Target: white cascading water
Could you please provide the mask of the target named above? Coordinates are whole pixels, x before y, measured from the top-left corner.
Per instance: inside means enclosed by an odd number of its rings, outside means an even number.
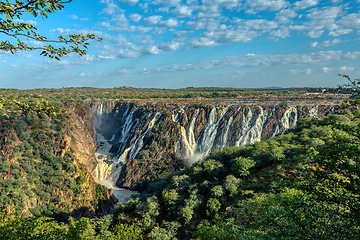
[[[280,110],[275,106],[264,108],[263,106],[250,104],[236,107],[231,105],[226,107],[222,106],[218,107],[194,109],[190,107],[176,106],[172,107],[172,122],[176,123],[180,130],[180,136],[174,147],[175,153],[185,159],[190,163],[194,163],[210,153],[213,149],[220,149],[226,146],[241,146],[262,140],[262,136],[265,124],[271,117],[273,123],[272,127],[273,131],[270,135],[272,137],[294,127],[299,119],[299,111],[303,116],[316,117],[320,117],[319,106],[316,105],[309,109],[305,114],[300,106],[288,106],[280,117],[275,112]],[[98,149],[96,153],[98,164],[93,173],[100,183],[113,188],[117,189],[115,185],[121,171],[122,166],[130,159],[135,159],[144,146],[144,139],[159,121],[162,114],[156,111],[141,113],[142,120],[136,119],[135,116],[139,117],[139,112],[130,104],[126,104],[126,106],[122,105],[123,112],[119,129],[114,129],[114,134],[111,140],[107,140],[101,134],[97,134]],[[93,109],[95,124],[96,128],[101,132],[101,124],[105,123],[108,118],[108,113],[111,113],[114,103],[110,105],[106,102],[101,102]],[[198,119],[200,112],[206,111],[206,125]],[[125,202],[132,192],[126,192],[125,197],[119,195],[118,199]],[[109,152],[113,144],[117,144],[118,149],[116,154]],[[195,135],[195,130],[201,128],[199,136]],[[185,126],[181,126],[180,122],[185,122]],[[192,115],[191,119],[187,120]]]
[[[202,132],[201,136],[197,139],[195,139],[194,130],[197,126],[195,125],[199,110],[184,128],[181,125],[181,135],[175,146],[175,153],[176,153],[191,163],[195,162],[207,155],[214,149],[220,149],[226,146],[242,146],[256,142],[261,141],[262,133],[267,119],[275,114],[276,108],[270,108],[266,112],[262,106],[254,105],[256,106],[243,106],[235,110],[232,115],[225,119],[224,117],[229,109],[226,107],[220,108],[220,116],[217,118],[217,108],[212,108],[207,118],[207,123]],[[282,131],[289,129],[294,128],[299,117],[297,107],[290,106],[283,114],[274,127],[274,131],[271,135],[272,138],[281,133],[279,129],[283,129]],[[230,139],[234,134],[230,128],[234,121],[235,116],[240,112],[238,111],[242,111],[243,115],[241,119],[241,125],[235,142],[231,142]],[[181,117],[181,115],[186,114],[186,110],[180,108],[178,112],[173,111],[173,121],[178,122]],[[308,117],[319,117],[318,106],[315,106],[309,110]],[[222,122],[224,127],[220,128],[220,122]]]
[[[113,144],[109,143],[115,139],[115,135],[109,140],[105,139],[103,135],[97,132],[97,149],[95,153],[95,156],[97,160],[97,165],[93,172],[93,176],[97,182],[109,188],[112,188],[114,196],[122,203],[127,201],[132,197],[130,196],[136,193],[136,192],[124,189],[118,188],[115,184],[120,174],[122,165],[125,164],[128,159],[124,159],[116,156],[109,152]],[[121,132],[120,139],[121,142],[124,142],[129,136],[130,131],[133,124],[133,111],[130,111],[130,105],[128,104],[127,108],[123,116],[124,124]],[[94,113],[94,118],[95,126],[98,130],[100,128],[105,114],[110,113],[109,109],[104,110],[104,103],[100,102]]]
[[[200,111],[201,110],[197,109],[196,112],[190,121],[189,125],[187,129],[187,131],[184,127],[180,126],[181,134],[180,138],[176,144],[175,147],[175,152],[185,158],[189,160],[195,155],[197,146],[194,133],[195,123]],[[179,119],[181,114],[177,113],[174,114],[172,118],[174,122],[178,122]],[[182,114],[184,114],[183,110],[181,110]]]
[[[261,106],[258,106],[260,112],[257,117],[256,119],[253,119],[254,115],[252,110],[250,108],[248,114],[243,120],[243,123],[238,139],[235,143],[235,146],[244,146],[244,145],[253,143],[261,140],[261,136],[263,128],[264,122],[265,124],[267,114]]]
[[[120,156],[119,159],[126,161],[129,159],[135,159],[138,154],[143,147],[143,140],[146,135],[154,126],[157,120],[160,118],[161,114],[162,113],[156,113],[154,117],[149,124],[145,132],[143,133],[139,136],[135,135],[133,139],[130,141],[132,142],[131,146],[126,149]]]

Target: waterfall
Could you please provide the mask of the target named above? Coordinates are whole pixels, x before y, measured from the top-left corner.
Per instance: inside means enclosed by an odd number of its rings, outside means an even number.
[[[170,137],[178,136],[167,151],[175,154],[191,163],[195,162],[207,155],[212,151],[227,146],[241,146],[274,137],[288,129],[294,128],[298,120],[305,117],[321,117],[327,114],[331,114],[337,106],[333,105],[328,105],[307,104],[287,106],[252,104],[227,104],[220,106],[195,107],[174,105],[159,112],[150,106],[136,106],[132,104],[101,101],[97,103],[90,103],[93,111],[94,122],[98,132],[97,137],[98,148],[96,155],[98,162],[93,174],[98,181],[108,186],[114,187],[121,172],[122,167],[128,160],[137,158],[139,153],[143,148],[148,149],[154,139],[147,137],[149,133],[157,125],[156,131],[160,134],[162,121],[168,120],[172,123],[166,123],[169,132],[176,135]]]
[[[195,123],[200,111],[199,109],[196,109],[196,112],[190,121],[189,126],[186,131],[185,127],[180,126],[181,134],[180,138],[176,144],[175,147],[175,153],[176,153],[182,156],[186,159],[190,159],[194,156],[196,152],[197,146],[194,133]],[[174,116],[178,116],[178,117],[171,118],[177,122],[179,120],[179,113],[176,113],[178,114]]]

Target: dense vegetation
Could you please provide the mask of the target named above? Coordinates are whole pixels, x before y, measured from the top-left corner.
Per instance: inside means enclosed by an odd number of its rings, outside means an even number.
[[[250,97],[255,98],[267,98],[275,97],[275,98],[284,96],[293,97],[308,93],[321,93],[323,89],[321,88],[303,88],[281,89],[250,89],[228,88],[221,88],[209,87],[199,88],[167,89],[122,87],[114,88],[96,88],[85,87],[81,88],[44,89],[25,90],[5,89],[0,89],[0,96],[5,97],[8,99],[17,99],[18,101],[27,102],[32,98],[39,98],[40,100],[44,97],[48,100],[52,99],[52,102],[57,102],[71,99],[80,100],[103,99],[141,99],[164,98],[171,98],[175,99],[184,98],[195,98],[199,97],[208,98]],[[332,97],[327,95],[322,98]]]
[[[343,110],[340,114],[335,114],[326,119],[303,119],[295,129],[269,140],[238,148],[227,148],[214,152],[204,160],[165,179],[153,182],[148,189],[125,204],[117,206],[113,213],[98,219],[83,218],[76,220],[70,218],[66,225],[45,217],[27,218],[18,218],[4,215],[1,222],[0,235],[5,239],[168,239],[344,239],[357,239],[360,234],[359,194],[360,178],[359,144],[360,136],[360,109],[354,112]]]
[[[0,120],[0,208],[17,216],[28,217],[44,215],[54,217],[60,220],[67,220],[69,215],[80,216],[89,216],[94,213],[100,201],[105,200],[111,195],[111,191],[95,183],[91,175],[75,157],[74,152],[66,143],[65,129],[69,130],[69,116],[62,111],[58,111],[56,116],[47,117],[43,112],[39,113],[31,112],[24,113],[11,106],[6,106],[1,111]]]

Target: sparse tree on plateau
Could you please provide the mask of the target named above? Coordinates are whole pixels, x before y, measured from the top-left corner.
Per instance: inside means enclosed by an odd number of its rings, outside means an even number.
[[[96,40],[101,41],[102,39],[92,34],[71,34],[64,36],[60,36],[56,39],[49,39],[46,37],[39,34],[37,29],[34,25],[23,20],[23,16],[29,16],[47,18],[49,14],[53,13],[64,8],[64,4],[72,2],[72,0],[19,0],[7,1],[0,1],[0,13],[1,17],[0,22],[0,31],[3,35],[0,45],[0,50],[13,53],[20,51],[42,50],[41,55],[60,60],[60,57],[64,56],[70,53],[76,53],[82,56],[86,54],[86,49],[89,44],[88,40]],[[43,43],[43,46],[32,46],[27,43],[27,40],[35,41],[38,43]]]

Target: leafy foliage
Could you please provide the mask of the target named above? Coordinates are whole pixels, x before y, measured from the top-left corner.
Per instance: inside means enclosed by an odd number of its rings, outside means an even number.
[[[0,20],[0,32],[10,38],[15,39],[16,43],[9,40],[2,40],[0,44],[0,50],[15,53],[18,51],[43,50],[41,54],[42,55],[59,60],[63,56],[73,52],[82,56],[86,54],[86,49],[89,44],[88,41],[94,39],[99,41],[103,40],[92,34],[70,34],[66,36],[59,36],[57,40],[52,40],[39,34],[37,29],[33,24],[20,21],[25,14],[35,17],[47,18],[49,13],[50,14],[63,9],[65,4],[71,2],[71,0],[66,1],[62,0],[28,0],[24,1],[18,0],[11,2],[7,0],[0,2],[0,15],[6,16]],[[25,41],[20,39],[31,39],[37,42],[47,44],[45,43],[69,45],[69,47],[61,46],[63,47],[55,47],[52,45],[46,45],[39,47],[31,46]]]
[[[32,112],[26,114],[7,105],[0,116],[0,184],[1,188],[0,197],[0,208],[21,216],[36,216],[45,215],[55,217],[63,221],[71,214],[77,216],[92,214],[97,209],[99,201],[107,199],[110,195],[110,191],[104,187],[95,183],[91,175],[75,157],[69,146],[66,146],[65,134],[61,129],[67,129],[69,125],[68,115],[59,110],[57,115],[50,118],[42,111],[38,113]]]
[[[43,229],[44,236],[56,236],[60,239],[238,239],[356,239],[360,235],[359,210],[359,129],[360,113],[344,109],[327,119],[302,119],[296,128],[272,139],[241,147],[226,147],[219,151],[215,151],[205,159],[164,179],[152,183],[148,189],[123,205],[119,205],[113,214],[99,219],[69,219],[67,224],[62,224],[48,218],[38,217],[20,219],[4,217],[0,224],[0,236],[14,236],[18,239],[40,237],[38,229]],[[8,112],[1,120],[1,130],[7,138],[5,150],[14,149],[8,158],[16,160],[10,164],[4,155],[0,169],[3,177],[7,174],[11,165],[11,177],[1,182],[3,189],[10,189],[0,201],[7,202],[11,199],[16,206],[21,206],[23,198],[36,195],[42,204],[31,209],[31,216],[43,213],[48,214],[49,210],[58,206],[49,187],[57,184],[62,181],[53,181],[62,174],[66,176],[61,180],[67,185],[72,186],[69,190],[73,198],[81,196],[84,173],[79,165],[73,163],[71,150],[63,156],[46,151],[41,143],[52,145],[52,151],[61,139],[61,131],[68,128],[66,114],[60,113],[51,120],[44,114],[12,115]],[[74,99],[55,98],[51,100],[58,101],[60,109]],[[27,178],[39,170],[44,177]],[[99,198],[107,193],[100,188],[97,192]],[[61,209],[71,209],[71,205],[64,206],[60,205]],[[14,132],[10,137],[8,129]],[[38,183],[44,187],[35,188]],[[40,166],[36,162],[46,163]],[[26,175],[26,181],[20,177]],[[146,151],[143,158],[148,158]],[[28,186],[24,191],[21,186]]]

